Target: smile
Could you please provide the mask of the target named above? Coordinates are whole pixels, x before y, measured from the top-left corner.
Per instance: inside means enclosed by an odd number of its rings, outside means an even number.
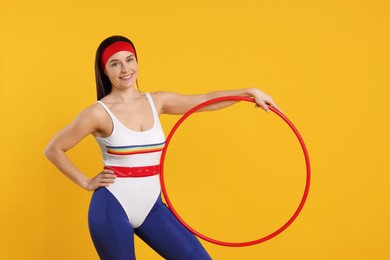
[[[129,75],[121,77],[119,78],[122,80],[128,80],[132,78],[132,74]]]

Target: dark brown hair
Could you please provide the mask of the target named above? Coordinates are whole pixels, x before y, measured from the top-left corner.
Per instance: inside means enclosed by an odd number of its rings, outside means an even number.
[[[101,57],[101,53],[110,45],[115,42],[122,41],[130,43],[133,47],[135,52],[135,57],[138,62],[138,60],[136,50],[134,45],[128,38],[121,36],[111,36],[102,41],[98,48],[97,49],[95,59],[95,75],[97,95],[97,100],[100,100],[111,92],[112,87],[111,83],[109,79],[105,74],[103,69],[101,67],[101,60],[100,62]],[[136,81],[137,85],[138,87],[138,81]]]

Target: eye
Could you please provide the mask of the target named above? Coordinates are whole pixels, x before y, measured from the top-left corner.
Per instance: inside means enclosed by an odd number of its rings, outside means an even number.
[[[127,57],[127,62],[131,62],[135,59],[133,57],[129,57],[128,59]]]
[[[112,61],[111,66],[114,67],[118,66],[118,62],[113,62]]]

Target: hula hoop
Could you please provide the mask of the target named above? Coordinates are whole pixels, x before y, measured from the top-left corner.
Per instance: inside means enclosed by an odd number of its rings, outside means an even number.
[[[242,101],[255,102],[253,98],[240,96],[226,96],[209,100],[196,106],[183,115],[174,126],[167,137],[165,146],[162,152],[160,163],[161,168],[160,173],[160,181],[163,195],[168,206],[171,211],[181,224],[182,224],[191,232],[198,237],[211,243],[223,246],[234,247],[241,247],[253,245],[264,242],[278,235],[294,222],[302,210],[308,196],[310,186],[311,172],[309,157],[308,152],[303,139],[296,128],[288,118],[280,112],[271,106],[269,106],[270,110],[275,113],[285,121],[295,134],[299,141],[305,158],[306,168],[306,182],[303,195],[297,209],[289,220],[277,230],[261,238],[255,240],[244,242],[227,242],[218,240],[208,237],[197,231],[190,226],[182,219],[174,208],[169,198],[165,184],[164,175],[164,163],[168,147],[171,139],[176,131],[186,118],[201,108],[214,103],[225,101]]]

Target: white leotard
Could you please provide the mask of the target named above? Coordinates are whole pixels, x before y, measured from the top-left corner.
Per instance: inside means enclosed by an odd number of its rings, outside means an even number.
[[[150,166],[159,164],[161,155],[165,142],[165,137],[154,103],[150,94],[145,93],[153,112],[154,123],[152,128],[143,132],[131,130],[122,124],[102,101],[97,101],[107,112],[111,118],[113,123],[113,129],[111,135],[105,138],[95,137],[98,142],[102,153],[104,165],[109,166],[134,167]],[[116,178],[115,183],[106,188],[115,196],[124,209],[133,227],[136,228],[142,224],[159,196],[161,191],[159,175],[144,177],[133,177]]]

